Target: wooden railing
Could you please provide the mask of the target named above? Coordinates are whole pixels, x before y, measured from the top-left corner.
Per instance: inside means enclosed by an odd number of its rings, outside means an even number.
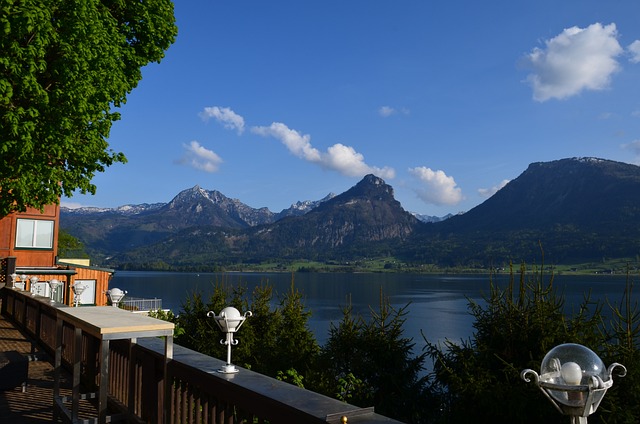
[[[374,413],[373,408],[360,408],[242,368],[237,374],[224,374],[217,372],[225,362],[174,344],[173,359],[167,364],[165,376],[164,341],[156,337],[133,340],[115,340],[110,343],[109,366],[109,398],[111,407],[129,413],[131,421],[151,423],[189,424],[282,423],[341,423],[348,419],[348,423],[397,423],[399,422]],[[59,308],[69,307],[29,293],[6,288],[0,290],[2,298],[2,313],[29,335],[50,354],[54,354],[56,322]],[[98,365],[99,340],[83,333],[82,348],[82,384],[90,390],[99,384]],[[69,367],[74,356],[73,327],[63,322],[63,342],[62,355],[63,365]]]

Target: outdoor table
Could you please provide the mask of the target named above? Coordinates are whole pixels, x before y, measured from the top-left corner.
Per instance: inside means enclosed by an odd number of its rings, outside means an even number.
[[[73,423],[84,422],[91,422],[104,423],[117,421],[119,417],[115,416],[109,416],[107,412],[107,405],[109,378],[109,344],[111,340],[130,339],[133,344],[137,338],[165,336],[165,377],[167,362],[173,358],[173,336],[174,324],[169,322],[130,312],[110,306],[89,306],[85,307],[62,307],[57,309],[54,381],[54,412],[62,412],[64,418]],[[100,342],[99,359],[100,375],[98,393],[80,394],[80,383],[82,348],[82,333],[96,337]],[[60,395],[60,379],[61,375],[63,326],[64,322],[74,328],[74,357],[72,362],[73,368],[72,408],[70,412],[65,404],[69,399]],[[79,399],[97,398],[97,419],[88,421],[79,420],[78,416],[79,406]]]

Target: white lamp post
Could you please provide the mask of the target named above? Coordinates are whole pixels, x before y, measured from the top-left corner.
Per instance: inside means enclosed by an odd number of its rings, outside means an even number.
[[[58,280],[56,279],[52,279],[47,282],[50,288],[50,303],[55,303],[55,295],[58,288],[62,283]]]
[[[39,280],[40,279],[36,276],[34,276],[30,278],[30,290],[31,296],[35,296],[36,290],[36,285]]]
[[[521,378],[526,382],[533,381],[561,414],[570,416],[571,424],[586,424],[588,416],[596,411],[606,392],[613,384],[612,373],[615,368],[620,367],[619,377],[625,377],[627,369],[619,363],[613,363],[607,369],[599,357],[592,351],[584,346],[577,344],[569,343],[557,346],[547,353],[542,362],[540,374],[530,369],[526,369],[521,372]]]
[[[82,294],[87,287],[87,285],[77,282],[72,285],[72,289],[74,290],[74,303],[75,307],[78,307],[80,302],[80,298]]]
[[[107,295],[112,304],[112,306],[117,308],[119,303],[124,297],[127,293],[127,291],[124,291],[118,288],[113,288],[105,292]]]
[[[221,344],[227,345],[227,364],[221,368],[219,372],[228,374],[232,373],[236,373],[239,371],[235,366],[231,364],[231,345],[238,345],[238,340],[233,340],[233,334],[239,330],[245,319],[252,316],[252,311],[247,311],[243,316],[235,307],[225,307],[220,313],[220,315],[215,315],[215,312],[211,311],[207,313],[207,317],[214,317],[218,326],[226,335],[226,339],[219,340]]]
[[[27,277],[28,279],[27,275],[23,274],[18,278],[20,278],[20,282],[16,282],[14,283],[14,287],[15,289],[23,291],[25,288]]]
[[[15,289],[16,281],[18,277],[18,276],[15,272],[11,274],[10,273],[11,281],[11,287]]]

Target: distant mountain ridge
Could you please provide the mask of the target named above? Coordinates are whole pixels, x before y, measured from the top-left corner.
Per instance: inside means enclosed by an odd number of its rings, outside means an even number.
[[[63,206],[60,207],[65,213],[74,214],[89,214],[112,213],[116,213],[124,215],[137,214],[152,210],[157,209],[165,205],[165,203],[156,203],[150,204],[144,203],[135,205],[132,204],[119,206],[114,208],[88,207],[71,208]]]
[[[503,262],[508,259],[518,262],[524,260],[540,262],[545,259],[550,263],[576,263],[602,260],[606,258],[636,258],[640,251],[640,181],[640,166],[602,159],[577,157],[547,162],[532,163],[523,173],[481,204],[461,215],[455,216],[442,222],[425,226],[415,237],[411,246],[405,246],[406,257],[418,260],[428,258],[432,261],[451,265],[461,258],[470,263]]]
[[[234,216],[249,226],[271,223],[288,216],[301,216],[336,195],[331,192],[322,199],[314,201],[308,200],[295,202],[288,208],[278,213],[274,213],[266,208],[255,209],[243,203],[239,200],[229,198],[217,190],[206,190],[197,185],[179,192],[169,203],[161,203],[130,205],[125,205],[113,208],[83,207],[75,208],[61,207],[63,213],[71,215],[113,214],[126,215],[137,215],[155,211],[164,207],[178,211],[199,213],[210,203],[217,206],[222,213]],[[193,207],[195,201],[195,211],[188,210]]]
[[[585,228],[591,228],[608,225],[625,231],[627,227],[626,219],[637,216],[640,205],[640,167],[634,165],[602,159],[577,157],[548,162],[533,162],[520,176],[513,180],[486,201],[460,216],[453,217],[443,226],[449,226],[457,231],[468,230],[472,231],[485,230],[490,231],[512,229],[544,229],[550,226],[569,225]]]
[[[551,261],[597,260],[607,256],[634,257],[640,250],[640,173],[640,167],[596,158],[574,158],[548,162],[532,163],[524,172],[486,201],[467,212],[441,221],[424,222],[405,210],[394,197],[393,188],[374,175],[367,175],[359,183],[340,195],[330,195],[318,202],[299,202],[276,214],[265,208],[255,209],[215,191],[205,190],[197,186],[180,192],[169,203],[123,207],[109,211],[84,211],[61,209],[61,227],[80,239],[95,256],[103,258],[105,266],[139,268],[197,269],[215,264],[304,259],[349,261],[364,257],[393,256],[408,263],[425,264],[486,266],[490,263],[539,259],[541,243]]]

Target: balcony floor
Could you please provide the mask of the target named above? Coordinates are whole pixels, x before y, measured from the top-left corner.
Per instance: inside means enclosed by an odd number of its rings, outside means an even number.
[[[33,345],[28,338],[0,313],[0,352],[16,351],[24,355],[35,356],[40,360],[29,361],[27,389],[24,394],[20,386],[13,389],[0,390],[0,416],[3,422],[15,424],[27,424],[61,422],[61,420],[53,421],[53,380],[54,370],[52,358],[41,351],[37,345]],[[61,387],[61,395],[71,396],[71,375],[65,371],[62,376]],[[80,405],[80,418],[89,417],[94,410],[89,402],[83,401]]]

